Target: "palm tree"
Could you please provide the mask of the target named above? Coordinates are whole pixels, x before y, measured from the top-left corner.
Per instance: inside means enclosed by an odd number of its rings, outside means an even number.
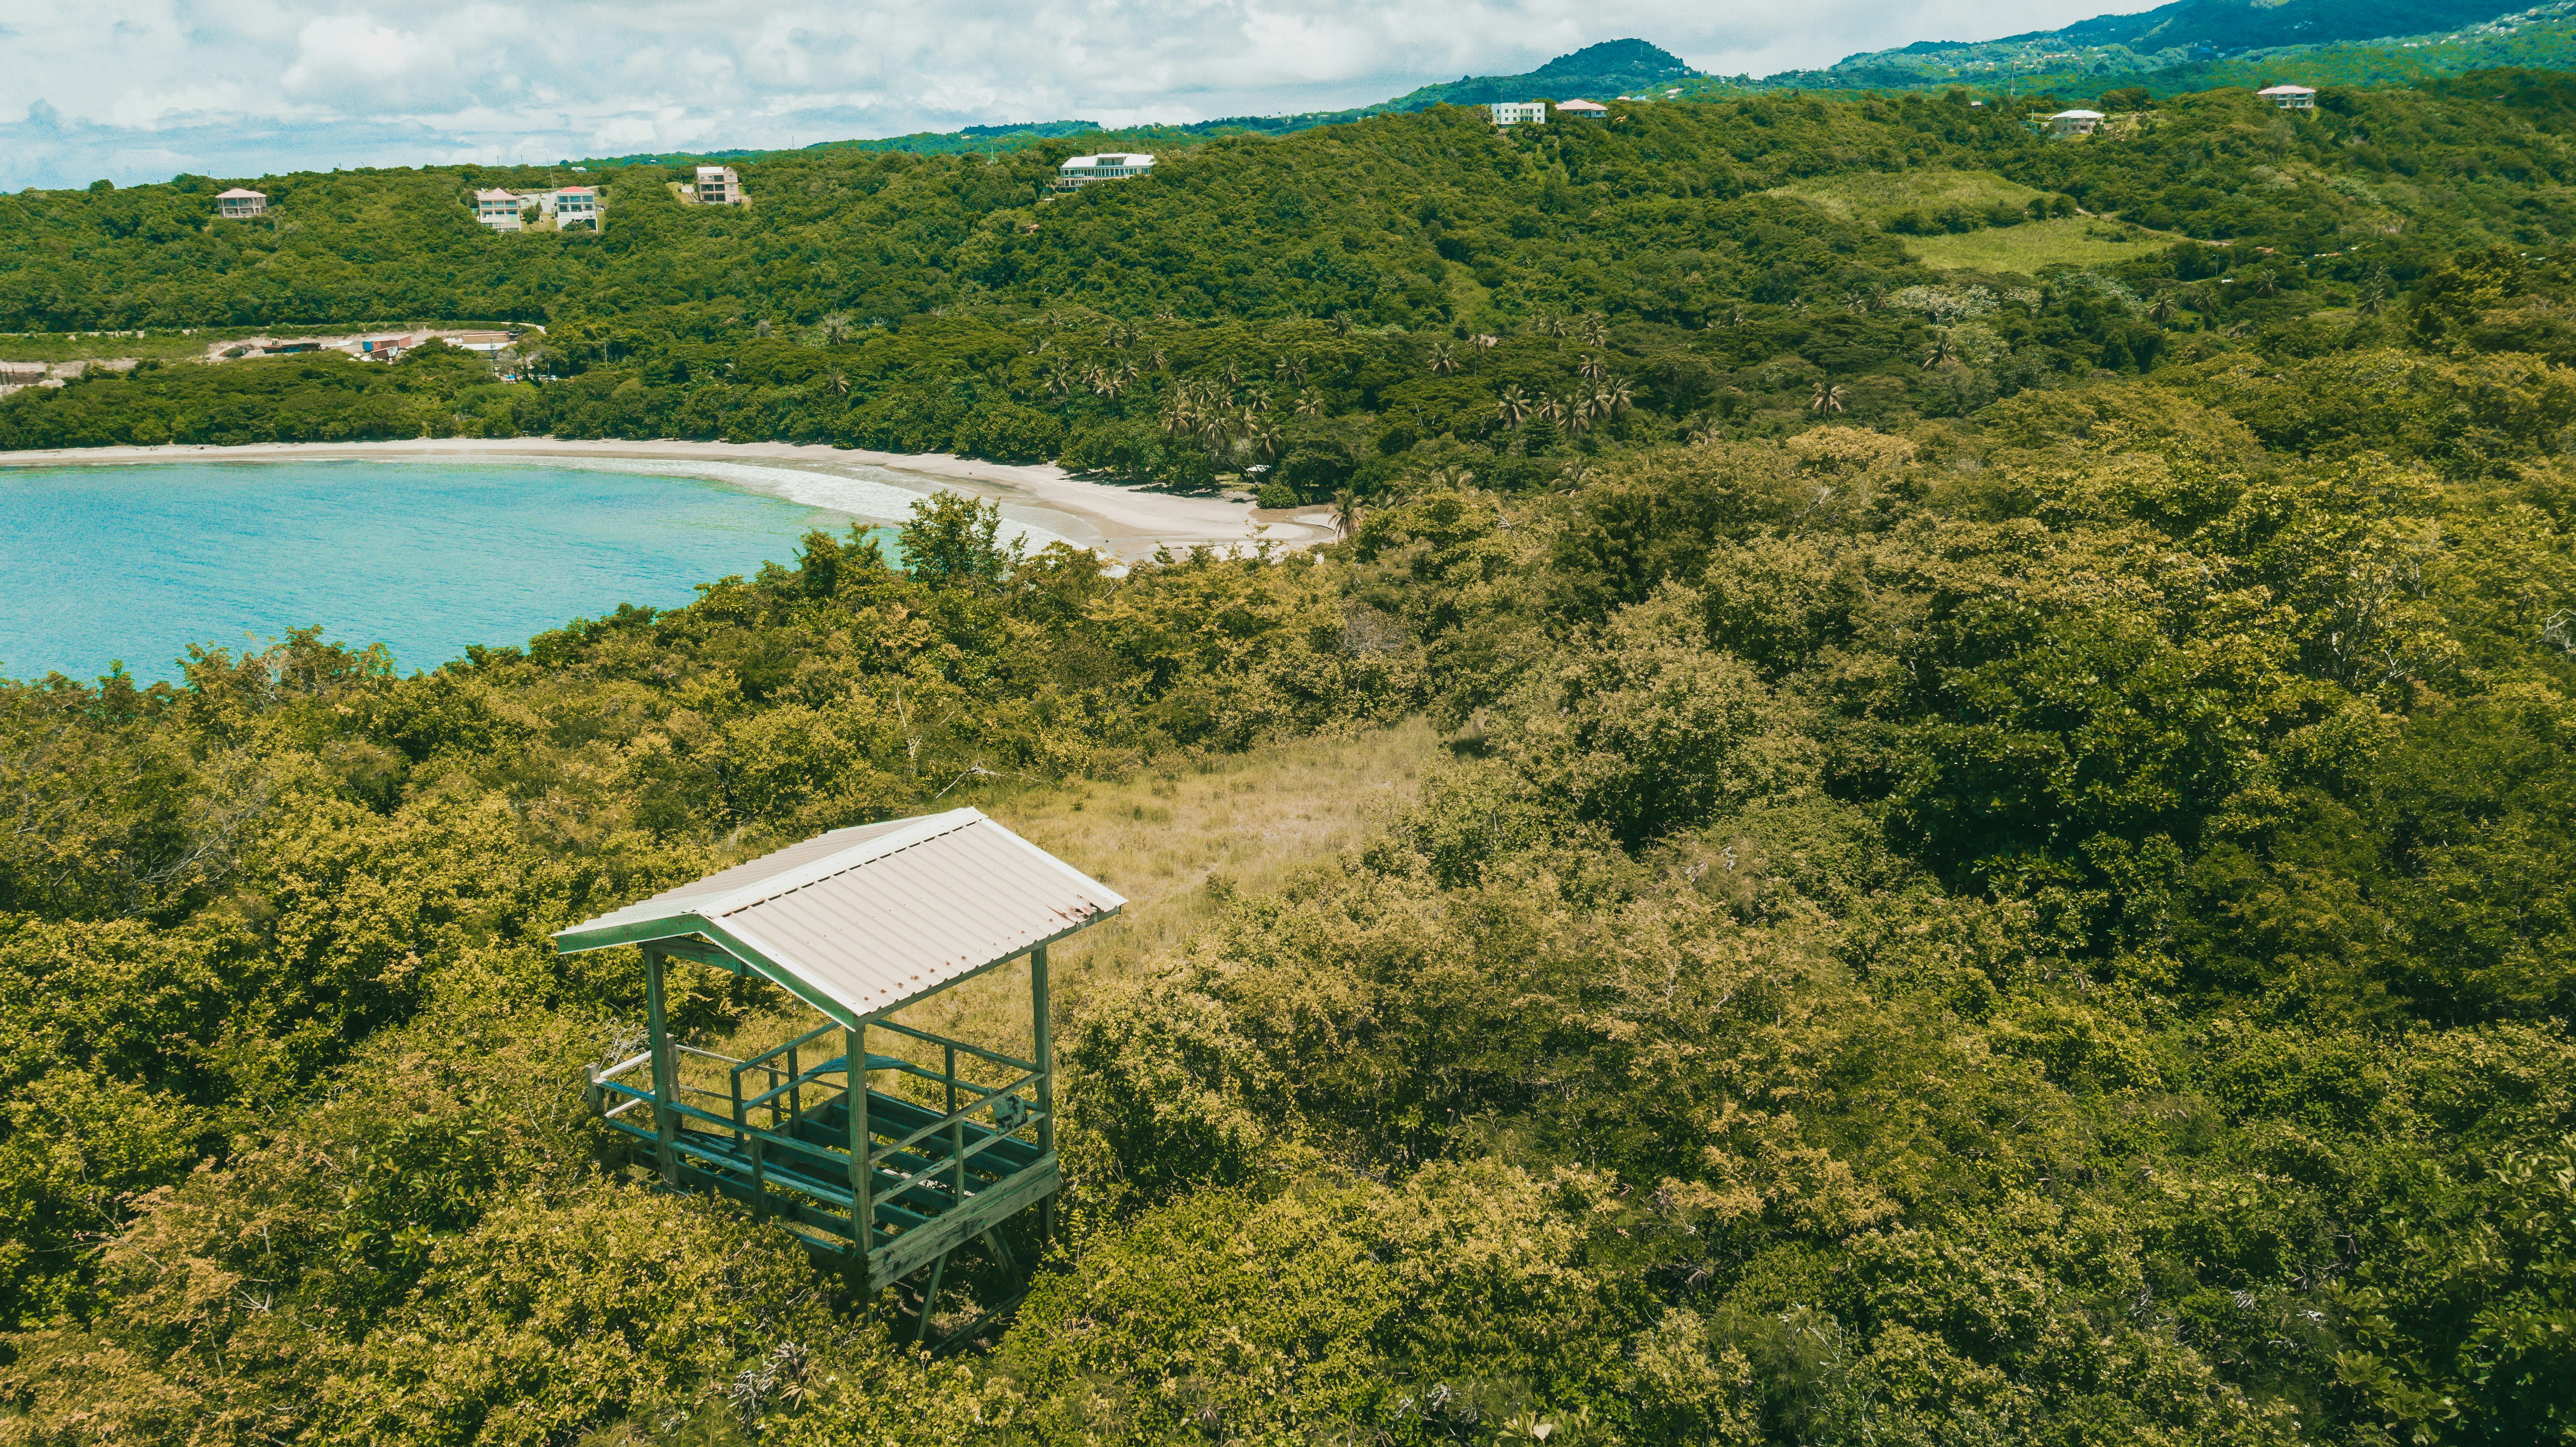
[[[1605,317],[1596,313],[1587,315],[1584,323],[1583,338],[1586,344],[1595,348],[1605,347],[1609,339],[1609,331]]]
[[[1628,379],[1620,378],[1611,380],[1597,388],[1595,395],[1606,416],[1617,416],[1632,410],[1634,405],[1633,388]]]
[[[2387,270],[2383,267],[2376,270],[2368,280],[2355,309],[2365,316],[2378,316],[2384,312],[2390,289],[2390,279]]]
[[[1299,394],[1295,408],[1296,414],[1302,417],[1315,418],[1324,416],[1327,406],[1326,400],[1319,393],[1309,390]]]
[[[1810,410],[1822,414],[1839,414],[1845,410],[1846,395],[1842,384],[1819,380],[1816,386]]]
[[[1242,374],[1238,364],[1230,358],[1220,374],[1229,390],[1239,387],[1242,381]]]
[[[1515,384],[1506,387],[1498,397],[1497,402],[1498,417],[1508,427],[1518,429],[1526,420],[1533,410],[1530,398]]]
[[[838,369],[830,369],[823,374],[822,381],[826,390],[841,397],[846,397],[850,389],[850,383],[846,373]]]
[[[1606,375],[1606,364],[1598,354],[1587,354],[1579,366],[1579,375],[1588,380],[1598,380]]]
[[[1333,335],[1337,337],[1346,337],[1353,328],[1353,320],[1347,311],[1336,311],[1328,324]]]
[[[2147,312],[2149,319],[2161,325],[2168,325],[2179,315],[2180,307],[2175,295],[2169,290],[2158,296]]]
[[[1470,344],[1478,349],[1491,349],[1499,345],[1500,339],[1496,334],[1477,334],[1469,338]]]
[[[1568,323],[1564,317],[1552,314],[1543,319],[1540,325],[1540,330],[1550,337],[1562,341],[1568,334]]]
[[[1437,375],[1449,375],[1457,370],[1458,364],[1449,346],[1445,342],[1434,346],[1431,350],[1429,360],[1430,370]]]
[[[1294,358],[1282,356],[1275,365],[1274,372],[1283,381],[1296,385],[1302,386],[1306,379],[1306,359],[1300,357]]]
[[[845,314],[833,313],[822,318],[819,324],[821,336],[827,346],[840,346],[847,342],[852,328],[851,318]]]
[[[2271,268],[2266,268],[2257,274],[2254,284],[2254,290],[2256,295],[2268,298],[2278,295],[2279,281],[2277,274]]]
[[[1922,364],[1925,369],[1960,365],[1961,359],[1956,340],[1947,330],[1935,331],[1933,342],[1927,344]]]
[[[1356,527],[1361,505],[1356,491],[1346,488],[1336,491],[1333,501],[1336,537],[1348,538]]]

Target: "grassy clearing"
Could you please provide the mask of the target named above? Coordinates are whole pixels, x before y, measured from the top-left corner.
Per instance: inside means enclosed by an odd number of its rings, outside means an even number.
[[[1765,193],[1801,200],[1838,220],[1879,224],[1907,210],[1929,214],[1952,205],[1979,212],[2000,201],[2020,210],[2045,193],[1985,171],[1929,169],[1899,173],[1862,173],[1806,180]]]
[[[1440,746],[1430,726],[1414,719],[1391,728],[1294,742],[1242,755],[1170,760],[1118,781],[989,792],[970,801],[1037,844],[1129,896],[1126,911],[1049,952],[1058,1023],[1075,1019],[1093,988],[1180,946],[1210,921],[1229,892],[1275,890],[1299,869],[1358,843],[1388,811],[1409,800]],[[897,1017],[907,1025],[1026,1057],[1032,1047],[1025,962],[1008,965],[925,1001]],[[785,1006],[756,1015],[712,1047],[739,1058],[769,1047],[817,1023],[810,1011]],[[932,1048],[878,1031],[871,1050],[937,1065]]]
[[[1956,234],[1903,238],[1905,247],[1919,261],[1938,269],[2037,275],[2041,269],[2053,265],[2098,266],[2138,257],[2149,247],[2176,241],[2179,237],[2096,218],[2070,217]]]

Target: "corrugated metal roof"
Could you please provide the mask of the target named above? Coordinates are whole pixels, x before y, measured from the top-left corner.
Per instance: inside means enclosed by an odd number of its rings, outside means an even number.
[[[693,935],[703,936],[790,989],[835,1003],[856,1017],[880,1015],[1119,911],[1126,899],[970,807],[934,815],[833,831],[657,895],[557,934],[560,953]]]

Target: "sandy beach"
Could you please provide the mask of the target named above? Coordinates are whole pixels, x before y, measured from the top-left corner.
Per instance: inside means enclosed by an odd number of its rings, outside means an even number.
[[[1287,547],[1309,546],[1332,536],[1329,520],[1313,512],[1263,512],[1242,501],[1177,495],[1076,479],[1054,465],[1015,466],[937,454],[908,455],[790,443],[455,438],[373,442],[206,446],[114,447],[0,452],[0,467],[104,466],[159,462],[268,462],[336,460],[537,462],[706,477],[879,523],[901,523],[913,498],[938,489],[992,499],[1033,548],[1058,538],[1130,563],[1150,557],[1158,547],[1207,546],[1230,552],[1270,543]]]

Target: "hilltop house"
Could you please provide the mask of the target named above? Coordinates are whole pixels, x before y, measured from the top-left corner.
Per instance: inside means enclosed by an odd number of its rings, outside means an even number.
[[[1609,113],[1606,106],[1583,99],[1574,99],[1557,103],[1556,109],[1560,116],[1589,120],[1606,121]]]
[[[527,199],[505,189],[477,190],[475,194],[476,221],[498,232],[516,232],[524,229],[523,212],[528,203]]]
[[[2257,91],[2258,96],[2271,100],[2279,108],[2285,110],[2314,110],[2316,91],[2312,88],[2289,84],[2280,84]]]
[[[1522,123],[1544,124],[1546,120],[1547,104],[1543,102],[1525,102],[1521,103],[1494,103],[1489,106],[1495,126],[1505,126]]]
[[[746,199],[739,176],[732,168],[721,166],[701,166],[696,168],[693,195],[696,204],[711,205],[743,205]]]
[[[1053,184],[1057,191],[1071,191],[1096,181],[1134,177],[1148,174],[1156,159],[1151,154],[1096,154],[1069,158],[1059,166],[1059,177]]]
[[[586,186],[571,186],[539,194],[537,198],[542,214],[553,220],[558,231],[584,225],[595,231],[600,227],[600,201],[597,189]]]
[[[2085,109],[2071,109],[2056,113],[2046,118],[2051,135],[2063,137],[2092,134],[2105,118],[2103,113]]]
[[[241,188],[235,188],[222,193],[217,197],[219,217],[226,219],[246,219],[264,215],[267,199],[264,193]]]

